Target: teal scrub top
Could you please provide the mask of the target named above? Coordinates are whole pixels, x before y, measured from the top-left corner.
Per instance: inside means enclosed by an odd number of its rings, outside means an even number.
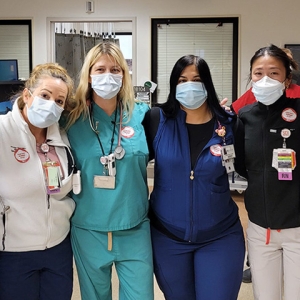
[[[76,208],[71,221],[73,225],[90,230],[105,231],[112,231],[128,229],[136,226],[146,217],[148,209],[148,194],[147,177],[148,149],[144,129],[141,123],[143,121],[145,113],[149,110],[149,106],[144,103],[136,103],[130,121],[123,112],[121,135],[121,144],[126,152],[123,158],[115,161],[116,168],[115,189],[100,188],[94,187],[94,176],[103,175],[104,167],[99,160],[103,155],[102,150],[97,135],[92,129],[90,123],[89,118],[80,117],[72,127],[68,130],[68,136],[77,167],[81,172],[81,181],[82,189],[80,194],[72,196],[76,203]],[[112,153],[118,144],[120,117],[120,109],[117,109],[115,132],[114,129],[115,111],[110,117],[97,105],[93,103],[92,112],[92,118],[97,127],[98,135],[106,156],[110,153],[112,135],[114,130],[113,138]]]

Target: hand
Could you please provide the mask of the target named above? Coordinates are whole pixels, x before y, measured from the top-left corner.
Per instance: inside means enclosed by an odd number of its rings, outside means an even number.
[[[224,108],[225,111],[231,112],[231,110],[229,106],[226,106],[226,104],[228,100],[228,98],[224,98],[224,99],[220,101],[220,105]]]

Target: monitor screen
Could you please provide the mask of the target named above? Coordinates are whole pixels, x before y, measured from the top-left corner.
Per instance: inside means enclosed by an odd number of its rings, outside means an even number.
[[[0,115],[2,114],[6,114],[7,112],[12,110],[12,102],[13,101],[10,100],[6,101],[0,102]]]
[[[18,63],[17,59],[0,59],[0,81],[13,81],[18,80],[19,76],[18,75]]]

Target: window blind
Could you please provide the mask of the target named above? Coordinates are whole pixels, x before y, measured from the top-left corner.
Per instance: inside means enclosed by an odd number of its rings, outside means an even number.
[[[232,77],[233,55],[233,23],[188,23],[186,24],[159,24],[157,30],[157,103],[162,103],[166,101],[169,91],[169,80],[170,74],[174,65],[179,58],[185,55],[191,54],[200,56],[206,61],[210,69],[215,88],[220,100],[226,97],[229,99],[228,106],[231,102],[232,96]]]
[[[30,73],[28,60],[29,56],[29,40],[28,25],[0,25],[0,39],[1,43],[0,52],[0,59],[17,59],[18,61],[19,78],[28,78]]]

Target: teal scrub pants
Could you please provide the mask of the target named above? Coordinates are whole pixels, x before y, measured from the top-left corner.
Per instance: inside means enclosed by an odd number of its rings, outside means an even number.
[[[74,256],[78,274],[82,300],[112,300],[111,280],[112,270],[112,266],[114,263],[119,281],[119,300],[154,300],[153,283],[153,271],[152,252],[149,221],[147,218],[139,225],[131,229],[112,232],[111,246],[111,250],[108,236],[108,232],[101,232],[92,230],[88,230],[72,226],[71,231],[71,238]]]

